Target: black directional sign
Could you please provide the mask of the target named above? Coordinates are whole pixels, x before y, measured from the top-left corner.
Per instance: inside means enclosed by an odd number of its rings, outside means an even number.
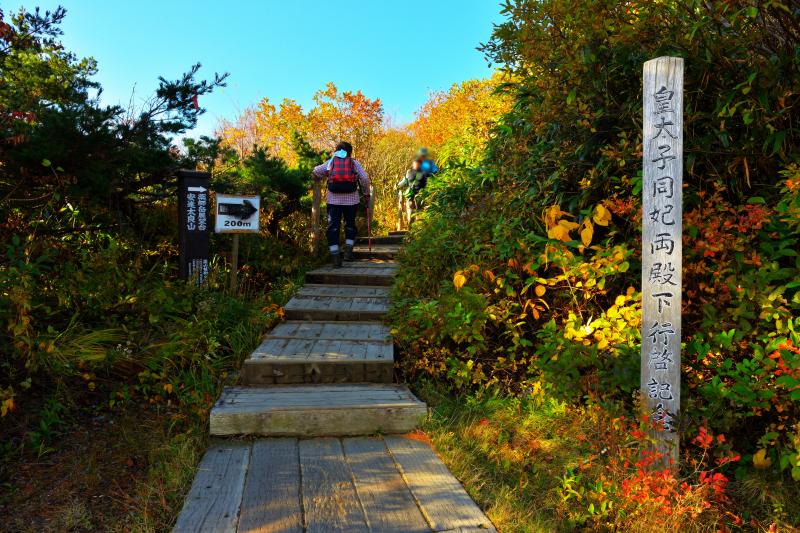
[[[238,219],[243,220],[249,218],[259,210],[250,200],[245,199],[240,203],[219,203],[219,208],[218,213],[221,215],[226,215],[238,218]]]
[[[197,285],[203,285],[207,282],[209,263],[209,217],[210,205],[209,189],[211,173],[187,170],[181,170],[177,172],[178,182],[180,274],[184,279],[194,279]]]

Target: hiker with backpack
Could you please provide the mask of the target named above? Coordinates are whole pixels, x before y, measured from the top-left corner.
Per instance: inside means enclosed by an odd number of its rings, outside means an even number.
[[[326,162],[314,168],[312,173],[315,179],[327,178],[327,191],[326,196],[328,223],[327,230],[327,238],[334,268],[342,268],[342,261],[353,261],[353,249],[357,232],[355,219],[358,206],[360,202],[359,184],[367,206],[370,206],[370,183],[368,175],[360,163],[352,157],[352,147],[350,143],[342,141],[337,144],[332,158]],[[345,234],[345,242],[344,255],[340,251],[340,227],[342,218],[344,218]]]
[[[411,222],[412,213],[422,208],[421,200],[417,194],[427,186],[428,178],[438,171],[438,168],[433,160],[428,157],[428,150],[425,148],[420,148],[415,159],[412,164],[412,168],[408,170],[404,178],[397,184],[400,194],[404,195],[406,199],[406,206],[409,226]]]

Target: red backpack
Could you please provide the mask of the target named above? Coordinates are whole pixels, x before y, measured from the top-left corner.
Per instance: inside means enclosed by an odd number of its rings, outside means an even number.
[[[344,158],[333,157],[328,170],[327,188],[332,192],[337,193],[350,193],[357,191],[357,182],[358,178],[352,158],[348,157]]]

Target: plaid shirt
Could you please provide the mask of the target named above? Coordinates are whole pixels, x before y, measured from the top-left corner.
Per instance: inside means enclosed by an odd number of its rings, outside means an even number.
[[[360,203],[359,190],[349,193],[334,193],[327,189],[326,203],[330,205],[355,205]],[[369,196],[370,184],[369,178],[364,169],[358,161],[353,158],[352,162],[362,190]],[[328,176],[329,170],[328,168],[330,161],[315,167],[312,173],[317,180]]]

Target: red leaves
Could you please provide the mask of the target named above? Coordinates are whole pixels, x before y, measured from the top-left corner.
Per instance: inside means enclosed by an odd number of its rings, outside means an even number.
[[[698,436],[691,441],[696,444],[703,449],[706,450],[710,448],[714,441],[713,435],[709,434],[706,429],[706,428],[701,426],[699,430]]]

